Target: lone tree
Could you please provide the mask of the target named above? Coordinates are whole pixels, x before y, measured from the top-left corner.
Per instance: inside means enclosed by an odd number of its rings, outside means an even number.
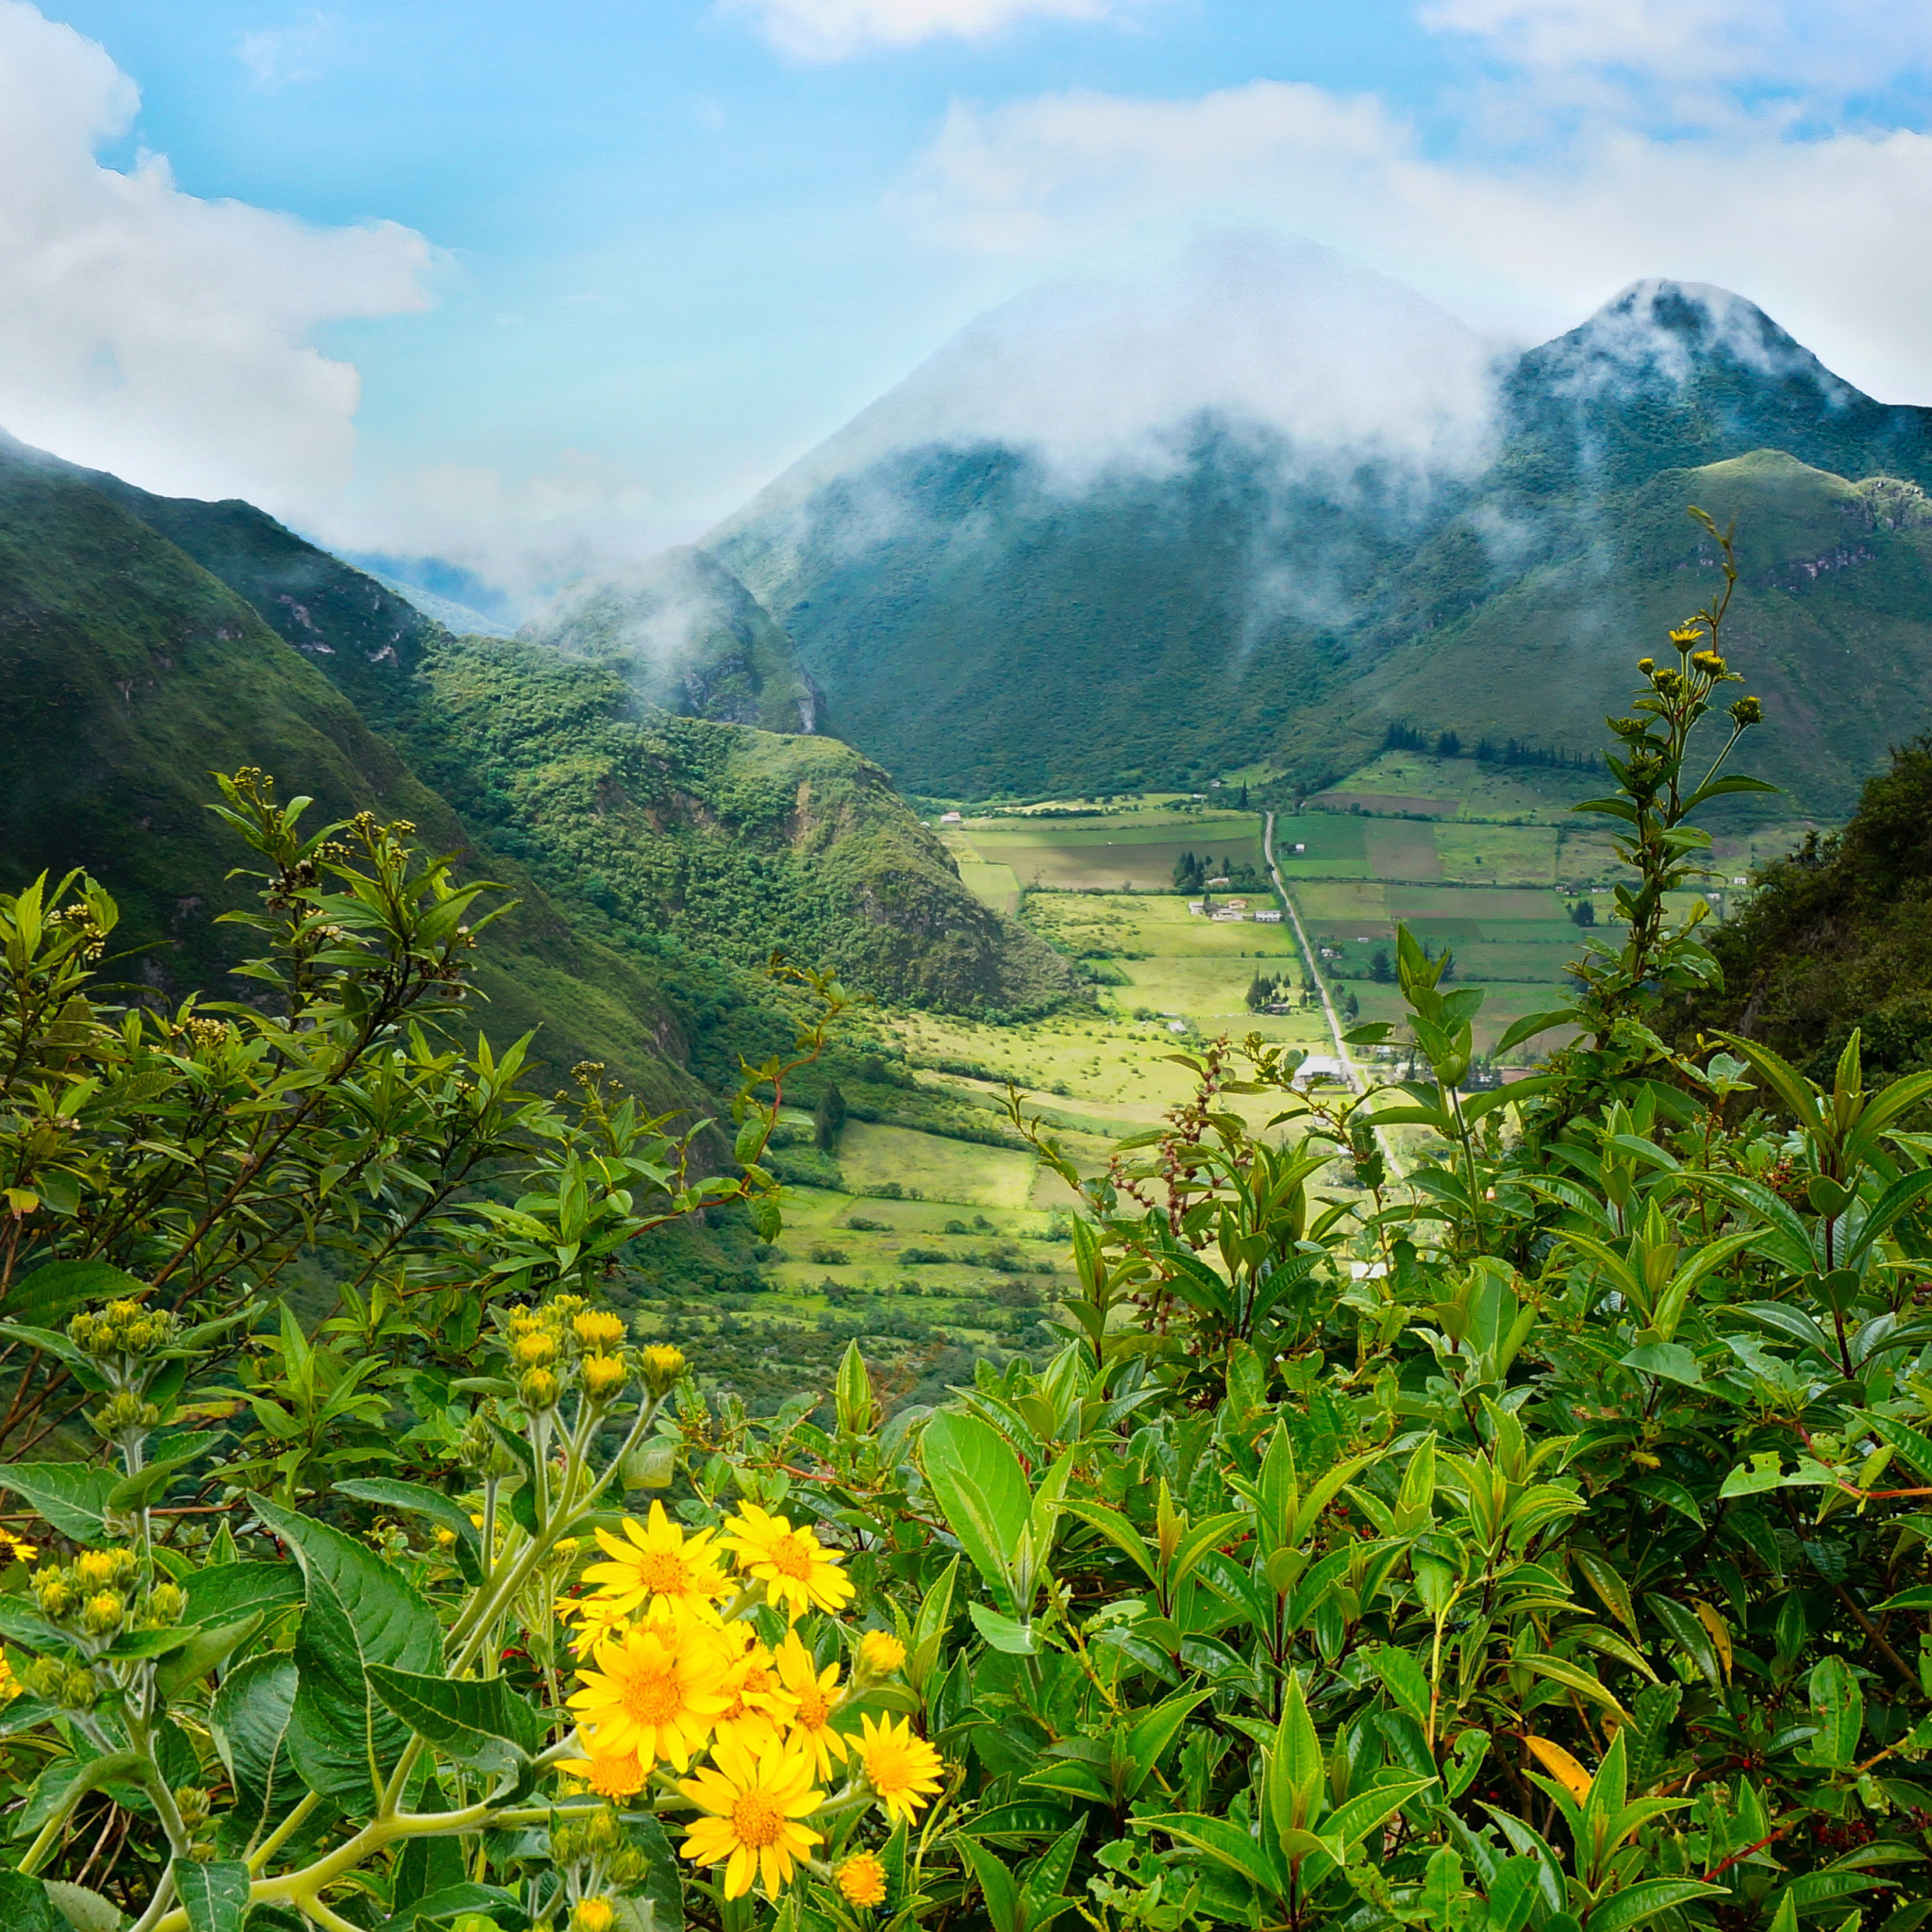
[[[822,1151],[832,1151],[847,1117],[846,1102],[839,1086],[832,1081],[821,1092],[814,1112],[814,1137],[816,1146]]]
[[[1251,1011],[1257,1011],[1269,1003],[1274,995],[1274,981],[1257,972],[1251,981],[1245,996],[1246,1005]]]
[[[1369,972],[1370,980],[1379,984],[1391,983],[1394,976],[1390,956],[1386,948],[1378,948],[1372,957]]]

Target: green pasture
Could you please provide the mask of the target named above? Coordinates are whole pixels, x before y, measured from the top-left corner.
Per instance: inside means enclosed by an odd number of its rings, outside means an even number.
[[[1009,867],[1019,885],[1094,890],[1122,887],[1158,890],[1171,886],[1175,862],[1184,853],[1261,868],[1261,819],[1256,814],[1150,812],[1128,817],[1066,821],[980,820],[952,829],[980,862]]]
[[[961,858],[957,861],[961,881],[973,894],[993,909],[1012,917],[1018,910],[1021,889],[1019,877],[1010,865]]]

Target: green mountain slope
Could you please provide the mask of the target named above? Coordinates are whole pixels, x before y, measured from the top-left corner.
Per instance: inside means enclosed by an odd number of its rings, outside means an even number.
[[[1655,281],[1638,285],[1577,328],[1501,371],[1486,461],[1426,482],[1365,439],[1353,470],[1309,465],[1290,436],[1222,408],[1177,425],[1157,461],[1116,461],[1071,482],[1021,442],[925,434],[932,401],[915,378],[857,425],[706,540],[787,629],[846,736],[916,791],[959,796],[1197,784],[1206,774],[1259,759],[1306,788],[1358,764],[1394,721],[1550,747],[1592,745],[1636,657],[1701,600],[1710,580],[1683,511],[1690,501],[1738,518],[1748,581],[1738,631],[1804,811],[1842,813],[1893,737],[1927,713],[1932,604],[1915,504],[1877,479],[1932,486],[1932,410],[1880,405],[1835,376],[1753,306],[1717,290]]]
[[[818,729],[816,695],[782,628],[727,569],[705,552],[687,546],[663,553],[624,584],[602,584],[581,595],[567,597],[551,616],[525,628],[524,637],[615,670],[641,702],[673,712],[791,733]]]
[[[427,843],[460,851],[470,842],[456,814],[313,667],[259,621],[245,602],[82,475],[16,446],[0,452],[0,859],[10,885],[42,871],[85,866],[115,892],[125,913],[116,946],[138,948],[129,975],[171,996],[200,987],[232,997],[224,973],[245,948],[216,916],[246,902],[247,885],[224,878],[241,855],[207,808],[209,771],[257,764],[315,798],[318,818],[369,808],[416,821]],[[620,954],[576,932],[524,867],[491,868],[520,898],[479,977],[490,1001],[478,1018],[500,1040],[540,1027],[540,1054],[553,1067],[598,1058],[658,1104],[687,1104],[699,1096],[677,1066],[685,1048],[677,1017],[654,985]]]
[[[836,740],[768,733],[639,708],[627,676],[612,666],[575,661],[543,645],[473,638],[445,641],[425,658],[425,697],[408,736],[425,769],[558,888],[601,908],[619,934],[663,933],[753,967],[780,948],[803,963],[834,963],[852,984],[883,997],[969,1011],[1032,1011],[1062,1002],[1077,990],[1068,964],[1022,927],[987,908],[963,887],[950,855],[892,792],[885,774]]]
[[[1882,1078],[1932,1067],[1932,735],[1907,742],[1866,786],[1856,812],[1840,835],[1809,841],[1800,852],[1766,870],[1739,915],[1710,940],[1725,974],[1723,991],[1684,1004],[1674,1017],[1685,1036],[1720,1027],[1757,1037],[1829,1082],[1830,1070],[1855,1026],[1860,1030],[1867,1074]]]
[[[1932,716],[1932,501],[1917,484],[1891,477],[1849,481],[1777,451],[1759,452],[1694,469],[1670,469],[1600,501],[1589,529],[1570,548],[1440,623],[1459,532],[1446,531],[1400,583],[1411,611],[1424,613],[1397,643],[1374,641],[1358,649],[1348,688],[1361,702],[1304,731],[1304,757],[1350,764],[1390,720],[1404,720],[1431,735],[1454,728],[1466,743],[1520,735],[1539,745],[1587,751],[1600,741],[1603,716],[1622,706],[1636,658],[1657,652],[1666,632],[1723,587],[1716,551],[1685,513],[1695,503],[1736,529],[1740,582],[1727,619],[1727,652],[1765,704],[1768,741],[1776,745],[1779,780],[1803,810],[1838,819],[1853,809],[1861,781],[1900,736]]]

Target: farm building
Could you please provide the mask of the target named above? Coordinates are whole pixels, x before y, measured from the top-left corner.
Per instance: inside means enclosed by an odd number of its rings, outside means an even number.
[[[1281,923],[1283,918],[1281,910],[1257,910],[1252,917],[1258,923]]]
[[[948,811],[941,815],[939,821],[940,824],[955,824],[962,823],[962,814],[958,811]]]
[[[1218,923],[1244,921],[1249,917],[1245,910],[1230,906],[1226,906],[1216,908],[1210,916],[1212,921]]]

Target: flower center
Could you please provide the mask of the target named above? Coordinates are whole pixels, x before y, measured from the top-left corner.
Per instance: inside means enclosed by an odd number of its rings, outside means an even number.
[[[683,1705],[682,1688],[675,1675],[661,1672],[641,1674],[630,1679],[625,1689],[624,1703],[626,1714],[638,1723],[655,1724],[667,1723],[677,1716]]]
[[[795,1533],[789,1533],[772,1541],[767,1553],[767,1559],[783,1576],[799,1581],[809,1580],[813,1565],[813,1549]]]
[[[691,1585],[688,1568],[682,1557],[671,1553],[655,1552],[644,1554],[639,1560],[637,1566],[640,1581],[651,1591],[666,1594],[677,1594],[686,1591]]]
[[[883,1793],[900,1790],[910,1783],[909,1766],[903,1752],[889,1745],[874,1747],[865,1757],[866,1776],[875,1790]]]
[[[754,1790],[741,1794],[733,1806],[731,1820],[734,1833],[741,1843],[749,1848],[763,1849],[775,1843],[783,1832],[785,1822],[783,1812],[761,1792]]]
[[[821,1691],[811,1689],[799,1692],[798,1701],[797,1723],[803,1727],[815,1730],[825,1726],[829,1720],[830,1708],[828,1701]]]

